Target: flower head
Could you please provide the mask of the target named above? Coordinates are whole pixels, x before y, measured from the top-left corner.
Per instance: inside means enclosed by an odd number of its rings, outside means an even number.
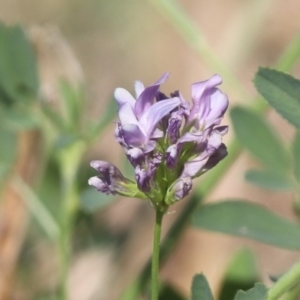
[[[159,90],[162,85],[170,75],[166,72],[161,78],[151,85],[145,88],[139,80],[135,84],[136,100],[126,89],[120,88],[115,89],[115,97],[119,107],[118,114],[120,119],[116,124],[115,137],[124,150],[127,157],[135,170],[135,181],[125,178],[115,166],[102,161],[94,161],[90,164],[98,171],[99,175],[91,178],[88,183],[100,191],[109,194],[119,194],[132,197],[148,198],[156,207],[165,208],[188,195],[192,187],[192,179],[199,176],[218,164],[227,154],[226,146],[222,142],[222,138],[228,131],[228,126],[219,126],[228,106],[228,97],[216,87],[222,83],[220,75],[214,75],[208,80],[195,83],[191,86],[192,105],[187,102],[179,91],[172,93],[169,98]]]

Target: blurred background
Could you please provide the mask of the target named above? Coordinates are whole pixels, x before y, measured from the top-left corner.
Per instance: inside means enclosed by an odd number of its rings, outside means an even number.
[[[113,92],[116,87],[123,87],[131,91],[135,80],[141,80],[148,86],[168,70],[172,74],[162,89],[167,94],[179,89],[189,100],[191,84],[208,78],[217,72],[225,78],[221,88],[229,97],[231,105],[238,103],[251,106],[256,93],[251,81],[259,66],[274,66],[300,29],[300,3],[296,0],[258,0],[164,1],[44,0],[0,0],[0,21],[7,25],[22,24],[37,57],[40,82],[38,98],[56,111],[60,111],[62,104],[60,82],[64,80],[80,89],[79,95],[84,99],[82,105],[82,129],[91,120],[99,122],[107,116],[107,107],[111,106]],[[151,255],[153,214],[151,204],[133,199],[106,199],[94,193],[92,201],[87,181],[94,173],[89,167],[89,160],[98,159],[109,161],[124,170],[126,166],[121,149],[113,137],[115,115],[81,154],[75,188],[85,195],[84,201],[79,204],[73,216],[73,228],[69,242],[72,246],[67,286],[70,300],[119,299],[126,288],[137,276]],[[61,214],[61,196],[57,190],[62,178],[58,171],[61,160],[66,160],[69,152],[52,156],[53,147],[47,138],[42,138],[38,130],[28,128],[18,133],[17,152],[11,173],[21,176],[42,201],[42,208],[34,213],[36,202],[25,203],[20,196],[25,190],[14,184],[9,176],[3,181],[0,220],[0,299],[54,299],[58,283],[59,259],[55,253],[57,245],[46,236],[36,216],[46,209],[54,219]],[[187,226],[171,254],[163,265],[161,275],[163,280],[187,297],[193,275],[202,272],[206,275],[216,296],[223,288],[223,279],[234,254],[239,252],[246,257],[252,273],[246,276],[256,276],[270,283],[269,275],[282,273],[287,266],[297,259],[297,253],[247,240],[199,230]],[[232,197],[243,198],[262,203],[292,220],[291,195],[287,193],[266,192],[244,181],[244,171],[258,164],[246,153],[242,153],[211,193],[205,196],[205,201],[215,201]],[[274,112],[270,111],[266,116],[282,138],[288,143],[293,133],[292,128]],[[164,234],[168,231],[185,204],[185,200],[172,207],[172,212],[165,217]],[[234,134],[232,129],[224,143],[229,143]],[[294,66],[293,75],[299,76],[299,66]],[[228,115],[222,124],[231,124]],[[195,185],[201,185],[202,177]],[[250,251],[238,252],[246,248]]]

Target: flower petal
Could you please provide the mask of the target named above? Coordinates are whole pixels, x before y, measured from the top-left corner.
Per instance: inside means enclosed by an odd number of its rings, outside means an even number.
[[[201,98],[204,92],[213,88],[214,88],[222,83],[222,79],[221,76],[217,75],[213,75],[210,79],[192,84],[191,89],[191,90],[193,101],[198,102]]]
[[[169,76],[169,73],[164,73],[161,78],[154,83],[148,87],[144,89],[144,90],[139,96],[136,102],[135,107],[135,112],[137,117],[140,118],[151,105],[152,105],[156,95],[159,89],[161,84],[165,82]]]
[[[167,192],[166,199],[166,203],[169,205],[171,205],[182,199],[189,194],[189,193],[192,188],[192,179],[189,177],[180,177],[170,186]]]
[[[120,108],[118,113],[121,124],[122,125],[132,124],[136,124],[137,125],[139,123],[134,113],[132,108],[129,103],[124,103]]]
[[[135,85],[135,90],[137,100],[141,94],[145,89],[144,84],[140,81],[136,81],[134,87]]]
[[[206,151],[210,154],[214,153],[216,149],[218,149],[222,143],[222,137],[219,131],[215,130],[209,135],[207,143],[207,147]]]
[[[131,164],[135,167],[138,165],[141,165],[145,160],[145,155],[143,151],[139,148],[135,147],[130,149],[129,149],[126,154]]]
[[[226,94],[222,93],[220,90],[216,89],[214,93],[211,95],[210,102],[210,108],[211,108],[208,114],[205,119],[205,126],[206,128],[212,125],[219,125],[224,115],[224,114],[228,107],[229,102],[227,97]]]
[[[218,97],[220,92],[223,95],[216,87],[216,86],[222,83],[222,78],[218,75],[213,75],[210,79],[196,83],[192,84],[191,90],[193,102],[193,106],[190,113],[187,123],[188,126],[194,123],[194,125],[197,129],[201,128],[204,124],[208,115],[212,109],[211,98],[213,94],[217,93]],[[218,98],[219,101],[219,97]]]
[[[179,157],[179,152],[181,151],[178,151],[179,146],[176,144],[172,144],[174,145],[169,146],[167,150],[166,151],[165,157],[166,161],[166,165],[167,167],[172,169],[177,165]]]
[[[146,136],[143,133],[138,125],[133,124],[130,124],[122,126],[122,129],[123,137],[127,145],[133,147],[144,147],[144,146],[147,142]]]
[[[202,169],[202,173],[203,173],[216,166],[220,161],[226,157],[228,153],[227,150],[226,146],[223,144],[221,144],[219,148],[210,156],[207,162],[203,167]]]
[[[96,176],[89,178],[88,183],[89,185],[94,187],[99,191],[108,195],[112,194],[116,194],[116,192],[111,190],[108,185],[107,183],[97,176]]]
[[[199,144],[205,141],[206,137],[206,135],[202,132],[196,132],[194,133],[188,132],[183,135],[183,136],[179,138],[177,143],[180,144],[186,143],[189,142],[197,142],[195,143]]]
[[[128,103],[134,110],[134,106],[136,102],[136,101],[134,98],[128,91],[123,88],[116,88],[114,92],[114,97],[120,108],[123,104]]]
[[[184,168],[181,177],[190,177],[192,178],[197,177],[203,167],[207,162],[209,158],[209,156],[207,152],[202,152],[199,156],[194,159],[190,161],[188,161],[184,164]]]
[[[140,124],[143,129],[146,133],[147,136],[150,136],[154,130],[156,125],[161,119],[175,108],[180,104],[180,99],[178,98],[173,98],[169,99],[157,102],[150,107],[143,115],[140,120]]]

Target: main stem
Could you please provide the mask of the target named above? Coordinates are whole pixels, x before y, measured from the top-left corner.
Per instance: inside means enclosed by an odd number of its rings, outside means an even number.
[[[163,218],[165,211],[160,209],[161,208],[156,208],[156,215],[154,231],[153,245],[152,262],[152,268],[151,272],[152,276],[151,275],[152,280],[151,285],[151,300],[158,300],[159,294],[159,262],[160,246],[160,242],[162,223]]]

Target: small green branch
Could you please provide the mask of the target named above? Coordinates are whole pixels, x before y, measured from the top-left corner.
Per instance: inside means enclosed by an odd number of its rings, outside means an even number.
[[[165,211],[158,208],[156,208],[156,216],[154,229],[153,246],[152,260],[151,279],[152,277],[151,286],[151,299],[154,300],[158,300],[159,294],[159,262],[160,246],[160,242],[162,223],[163,218]]]
[[[274,300],[278,299],[285,293],[298,284],[299,284],[300,280],[300,262],[298,262],[286,273],[280,277],[278,281],[269,289],[268,296],[267,300]]]

